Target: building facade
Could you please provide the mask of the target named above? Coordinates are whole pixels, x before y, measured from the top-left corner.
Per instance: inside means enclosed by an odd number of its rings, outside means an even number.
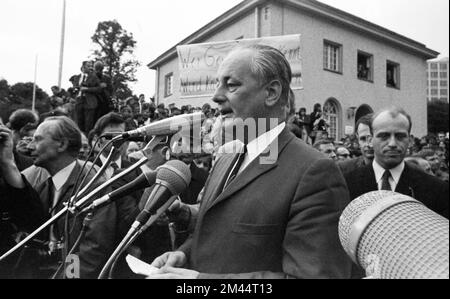
[[[449,58],[436,59],[428,61],[427,78],[428,86],[427,93],[427,97],[428,101],[442,101],[449,102],[448,91],[448,78]]]
[[[258,0],[245,0],[184,40],[179,45],[284,35],[301,34],[302,73],[303,87],[295,90],[297,110],[304,106],[310,114],[315,103],[321,103],[330,127],[330,135],[336,140],[353,131],[356,121],[362,116],[388,106],[394,105],[404,107],[414,120],[413,135],[422,136],[427,133],[427,108],[426,99],[427,82],[426,78],[427,60],[435,58],[439,53],[429,49],[424,45],[347,13],[313,0],[280,0],[276,1]],[[181,98],[177,51],[175,46],[147,65],[156,71],[156,102],[168,104],[200,106],[205,103],[212,103],[211,98]]]

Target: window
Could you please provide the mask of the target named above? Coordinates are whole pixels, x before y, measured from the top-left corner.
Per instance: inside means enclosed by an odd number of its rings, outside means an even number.
[[[441,63],[440,65],[440,69],[443,70],[447,70],[447,68],[448,68],[446,63]]]
[[[432,70],[437,70],[438,68],[438,67],[437,63],[432,63],[431,62],[430,67]]]
[[[369,54],[360,51],[358,52],[357,61],[357,75],[358,79],[363,80],[369,81],[373,82],[373,55]]]
[[[431,72],[431,78],[438,78],[438,72]]]
[[[389,61],[387,61],[386,74],[386,85],[389,87],[400,89],[400,65],[397,63]]]
[[[432,80],[431,83],[432,88],[433,87],[437,87],[438,85],[438,81],[436,80]]]
[[[171,73],[165,76],[165,97],[167,97],[173,95],[173,73]]]
[[[448,86],[448,82],[446,81],[440,81],[440,86],[443,87],[447,87]]]
[[[441,72],[440,75],[441,78],[447,78],[447,73],[445,72]]]
[[[431,95],[438,95],[438,90],[436,89],[431,89]]]
[[[447,96],[448,95],[448,91],[445,89],[444,89],[440,90],[441,97],[442,96]]]
[[[342,46],[338,44],[327,41],[324,41],[324,69],[327,70],[335,72],[342,73]]]
[[[268,8],[270,7],[265,7],[264,10],[264,16],[265,20],[268,20],[269,16],[270,9]]]
[[[339,124],[339,108],[337,102],[333,99],[329,99],[331,100],[327,100],[327,101],[323,107],[323,114],[324,118],[329,126],[328,130],[329,136],[330,138],[334,140],[338,140]]]

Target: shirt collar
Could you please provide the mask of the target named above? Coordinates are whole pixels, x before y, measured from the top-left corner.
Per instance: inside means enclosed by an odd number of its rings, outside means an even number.
[[[390,169],[389,170],[394,181],[396,185],[398,184],[405,167],[405,163],[403,160],[399,165],[394,168]],[[375,174],[377,184],[381,180],[383,175],[384,175],[385,170],[382,166],[378,164],[374,158],[373,165],[373,167]]]
[[[255,159],[266,150],[275,139],[279,136],[286,126],[286,124],[287,123],[283,122],[273,129],[261,135],[257,138],[248,143],[247,147],[248,157],[249,162],[253,161]]]
[[[61,189],[66,182],[70,175],[74,169],[76,164],[76,161],[73,162],[53,176],[52,179],[56,191],[62,190]]]
[[[122,167],[121,163],[122,161],[120,156],[116,161],[111,161],[111,163],[116,163],[116,164],[120,170]],[[102,155],[101,154],[100,159],[102,163],[103,166],[106,163],[107,159],[107,158]]]

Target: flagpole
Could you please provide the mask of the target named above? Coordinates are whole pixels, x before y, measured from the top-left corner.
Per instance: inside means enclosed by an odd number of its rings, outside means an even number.
[[[65,36],[66,16],[66,0],[63,0],[63,11],[62,22],[61,35],[60,54],[59,63],[58,82],[58,87],[61,88],[62,76],[63,67],[64,51]]]
[[[35,59],[35,68],[34,79],[33,90],[32,107],[32,111],[35,112],[36,104],[36,86],[37,78],[38,60],[38,54],[36,54]]]

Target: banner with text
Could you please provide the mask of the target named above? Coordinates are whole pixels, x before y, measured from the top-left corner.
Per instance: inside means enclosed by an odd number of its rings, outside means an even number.
[[[213,96],[216,86],[216,77],[218,69],[220,65],[226,56],[236,45],[263,44],[279,49],[285,55],[291,66],[292,70],[293,78],[291,86],[295,89],[302,88],[302,64],[300,35],[288,35],[284,36],[269,37],[254,39],[245,39],[230,41],[199,44],[184,45],[177,47],[179,62],[180,84],[180,89],[181,97]]]

